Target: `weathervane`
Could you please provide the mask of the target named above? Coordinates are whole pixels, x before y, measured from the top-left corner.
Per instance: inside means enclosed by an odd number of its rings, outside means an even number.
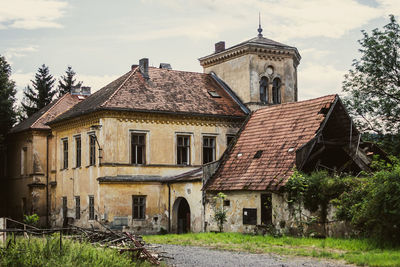
[[[259,21],[258,36],[259,38],[263,37],[262,33],[263,29],[262,30],[261,25],[260,12],[259,13]]]

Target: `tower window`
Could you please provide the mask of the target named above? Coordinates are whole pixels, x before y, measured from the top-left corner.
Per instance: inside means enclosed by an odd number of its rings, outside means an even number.
[[[272,94],[273,99],[272,99],[274,104],[280,104],[281,102],[281,80],[279,78],[275,78],[273,81]]]
[[[260,81],[260,101],[264,103],[268,103],[268,78],[266,77],[262,77]]]

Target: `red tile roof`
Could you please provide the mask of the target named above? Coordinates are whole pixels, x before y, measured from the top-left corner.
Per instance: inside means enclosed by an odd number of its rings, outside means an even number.
[[[55,100],[28,118],[12,128],[9,133],[13,133],[20,132],[26,130],[50,130],[50,127],[46,123],[54,119],[59,115],[65,112],[84,99],[83,96],[72,95],[68,93]]]
[[[214,115],[243,117],[246,115],[240,107],[224,89],[220,87],[210,74],[181,71],[149,67],[149,78],[147,81],[136,67],[132,70],[98,91],[76,106],[55,120],[55,122],[75,117],[80,115],[99,110],[119,110],[186,114],[197,115]],[[208,91],[214,91],[221,97],[212,97]]]
[[[313,138],[324,120],[327,112],[319,112],[323,109],[329,109],[336,99],[337,95],[330,95],[315,99],[272,106],[257,110],[251,116],[249,120],[241,131],[237,140],[233,147],[222,157],[220,166],[205,186],[206,190],[224,191],[225,190],[277,190],[286,183],[293,171],[296,161],[296,150]]]

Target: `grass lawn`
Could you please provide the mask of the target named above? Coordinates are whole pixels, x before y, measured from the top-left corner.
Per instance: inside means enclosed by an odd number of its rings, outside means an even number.
[[[133,263],[127,253],[120,255],[118,251],[112,249],[96,246],[86,243],[80,243],[64,238],[62,244],[62,251],[60,248],[59,238],[56,234],[55,236],[44,238],[39,238],[31,237],[29,240],[21,237],[16,238],[16,243],[11,243],[7,250],[3,246],[0,250],[0,266],[75,266],[150,266],[152,265],[144,261],[141,265]]]
[[[365,239],[339,239],[335,238],[319,239],[310,238],[282,237],[277,237],[253,235],[248,235],[237,233],[199,233],[195,234],[184,234],[178,235],[174,234],[162,235],[153,235],[143,236],[145,241],[151,243],[202,246],[225,250],[244,251],[252,253],[274,253],[284,255],[303,256],[341,260],[361,266],[400,266],[400,248],[386,248],[382,249],[375,245],[372,241]]]

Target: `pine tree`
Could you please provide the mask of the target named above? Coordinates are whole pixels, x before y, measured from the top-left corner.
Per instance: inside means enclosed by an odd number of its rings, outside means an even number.
[[[16,121],[16,114],[13,107],[15,100],[16,91],[15,86],[15,82],[10,79],[11,72],[11,68],[4,57],[0,56],[0,147],[2,147],[5,136],[10,129]]]
[[[52,75],[49,74],[49,70],[47,66],[43,64],[38,70],[35,75],[35,79],[31,80],[32,84],[32,87],[28,85],[24,91],[24,98],[22,104],[24,111],[28,117],[47,105],[52,101],[54,96],[56,92],[53,88],[55,80]]]
[[[81,86],[82,84],[82,82],[81,81],[77,83],[76,84],[76,80],[74,77],[76,73],[73,70],[71,66],[68,66],[68,67],[65,73],[67,73],[65,75],[61,76],[58,87],[59,95],[60,96],[61,96],[67,93],[71,92],[71,88],[74,86]]]

